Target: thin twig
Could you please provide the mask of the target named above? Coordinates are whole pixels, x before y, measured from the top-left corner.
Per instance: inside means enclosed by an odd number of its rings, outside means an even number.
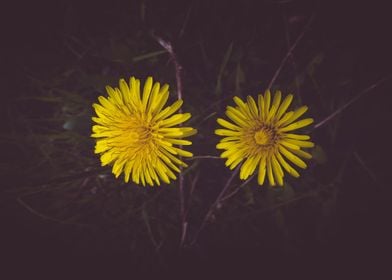
[[[170,42],[163,39],[153,34],[153,36],[156,40],[168,53],[173,63],[175,68],[177,96],[178,100],[182,100],[182,86],[181,73],[182,67],[179,63],[176,55],[173,50],[172,44]],[[180,167],[179,182],[179,191],[180,207],[181,229],[181,233],[180,248],[182,248],[185,241],[187,229],[187,224],[185,212],[185,201],[184,184],[184,180],[182,172],[182,167]],[[179,148],[181,149],[182,147],[180,144]],[[180,111],[181,114],[181,108]],[[181,161],[181,156],[180,159]]]
[[[232,173],[232,174],[226,183],[224,187],[220,193],[219,194],[217,198],[214,202],[210,207],[203,220],[200,227],[199,228],[196,232],[194,237],[191,243],[190,244],[191,246],[195,244],[201,231],[203,230],[216,208],[220,205],[222,197],[224,196],[231,185],[232,182],[235,177],[238,173],[241,166],[240,164]]]
[[[48,190],[49,186],[52,184],[57,184],[66,183],[75,180],[86,178],[89,176],[97,174],[102,173],[104,172],[102,168],[96,168],[98,169],[94,169],[85,171],[79,173],[73,174],[67,176],[59,177],[52,178],[46,181],[43,181],[35,184],[35,183],[29,186],[21,188],[19,188],[15,191],[11,191],[11,190],[8,192],[21,192],[31,190],[33,191],[24,194],[24,195],[28,195],[37,193]],[[51,187],[50,190],[51,190],[55,189]]]
[[[221,157],[217,156],[212,156],[207,155],[203,156],[194,156],[190,158],[185,159],[188,160],[190,160],[188,161],[199,159],[222,159]]]
[[[371,91],[386,81],[392,78],[392,74],[388,76],[383,78],[379,80],[375,83],[368,87],[362,91],[348,102],[339,108],[331,114],[321,121],[314,126],[314,130],[322,126],[329,121],[335,117],[355,102],[361,97],[367,93]]]
[[[17,202],[31,213],[43,219],[58,223],[63,224],[73,225],[82,226],[90,226],[92,225],[77,223],[69,222],[57,219],[43,214],[34,209],[28,204],[20,197],[18,197],[17,200]]]
[[[185,212],[185,203],[184,184],[184,178],[182,174],[183,173],[180,173],[179,178],[179,186],[180,206],[180,213],[182,226],[182,230],[180,243],[180,247],[182,247],[185,241],[187,228],[187,224]],[[182,168],[181,167],[180,172],[182,172]]]
[[[241,189],[251,181],[255,176],[255,174],[253,174],[253,175],[241,184],[230,193],[223,197],[222,196],[221,202],[222,202],[232,197],[233,196]]]
[[[196,185],[199,179],[200,173],[200,171],[197,171],[196,175],[191,182],[191,186],[188,199],[188,206],[185,213],[186,217],[187,217],[191,207],[191,205],[193,193],[196,187]]]
[[[300,85],[298,81],[298,75],[297,66],[293,53],[291,52],[289,56],[291,58],[291,62],[293,70],[295,74],[296,96],[297,95],[301,101]],[[284,17],[286,36],[287,47],[290,48],[291,43],[290,42],[290,36],[289,29],[286,16]]]
[[[357,152],[353,152],[353,154],[355,158],[368,174],[374,182],[377,182],[377,178],[375,174],[367,165],[363,159],[359,155]]]
[[[188,9],[187,14],[186,14],[184,22],[178,36],[180,39],[184,33],[184,32],[189,20],[192,8],[192,4],[191,4]]]
[[[162,240],[159,244],[156,240],[152,231],[151,224],[150,224],[148,215],[144,206],[146,205],[144,203],[142,213],[143,219],[147,229],[147,231],[151,241],[153,244],[156,252],[158,252],[162,244]]]
[[[251,213],[244,215],[240,216],[241,220],[242,219],[256,215],[264,214],[265,213],[272,212],[284,206],[286,206],[293,203],[306,198],[311,197],[316,195],[316,192],[312,191],[299,195],[289,200],[279,203],[275,204],[274,206],[265,208],[258,210],[252,211]],[[230,220],[234,220],[239,218],[238,215],[237,217],[232,217],[228,219]]]
[[[178,99],[182,99],[182,86],[181,73],[182,67],[178,62],[177,57],[173,50],[172,44],[170,42],[163,39],[153,34],[153,36],[156,40],[168,53],[175,67],[175,71],[177,87],[177,93]]]
[[[305,34],[309,27],[312,23],[315,17],[315,14],[313,14],[310,18],[300,34],[295,41],[293,45],[289,49],[287,53],[281,62],[273,77],[268,85],[268,89],[270,89],[276,80],[285,64],[288,58],[289,58],[296,47]]]

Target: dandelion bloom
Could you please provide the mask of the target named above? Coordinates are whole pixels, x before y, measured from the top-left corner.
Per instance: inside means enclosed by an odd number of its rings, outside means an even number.
[[[234,169],[238,164],[243,163],[240,169],[240,178],[244,180],[254,173],[258,167],[258,183],[262,186],[267,176],[270,185],[283,185],[284,170],[288,173],[295,177],[299,177],[299,173],[294,168],[292,164],[304,169],[308,166],[302,159],[310,159],[311,155],[301,149],[314,147],[308,135],[297,134],[293,134],[292,131],[309,125],[313,122],[313,118],[298,120],[307,110],[308,106],[303,106],[293,111],[286,112],[293,99],[293,95],[288,95],[282,100],[282,95],[280,91],[276,92],[272,99],[270,91],[267,90],[264,95],[259,94],[257,102],[250,96],[248,96],[246,102],[237,97],[233,97],[237,107],[228,106],[226,112],[227,117],[231,119],[232,123],[218,117],[217,121],[224,129],[216,129],[215,133],[220,136],[224,136],[217,145],[217,148],[225,150],[221,155],[222,158],[227,158],[226,164],[230,169]]]
[[[164,108],[169,96],[169,86],[166,84],[162,86],[157,82],[153,83],[152,77],[148,77],[144,84],[143,93],[140,89],[140,80],[130,77],[129,85],[123,78],[119,82],[119,88],[106,87],[109,96],[106,98],[102,96],[98,96],[99,103],[92,104],[97,116],[91,119],[96,123],[92,128],[93,132],[92,137],[96,138],[95,153],[100,155],[102,166],[112,164],[112,171],[116,178],[123,172],[125,181],[131,180],[137,184],[160,185],[160,182],[170,183],[170,179],[176,180],[176,176],[173,171],[180,172],[180,167],[188,167],[179,157],[193,157],[192,153],[182,149],[181,145],[192,145],[191,141],[182,139],[197,133],[193,127],[174,127],[186,121],[191,117],[190,113],[174,113],[182,106],[183,101],[179,100]]]

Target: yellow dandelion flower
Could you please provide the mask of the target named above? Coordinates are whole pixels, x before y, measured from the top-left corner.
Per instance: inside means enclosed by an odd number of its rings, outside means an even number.
[[[170,179],[176,180],[176,176],[173,171],[180,172],[180,167],[187,167],[186,163],[182,161],[180,157],[193,157],[192,153],[182,149],[181,145],[191,145],[192,141],[182,139],[197,133],[193,127],[175,127],[191,118],[191,113],[175,113],[183,104],[183,100],[178,100],[168,107],[164,108],[169,96],[169,86],[166,84],[162,86],[157,82],[153,83],[152,77],[148,77],[144,84],[143,93],[140,89],[140,80],[131,77],[128,84],[123,78],[119,82],[119,88],[106,87],[109,96],[106,98],[102,96],[98,96],[99,103],[92,104],[97,116],[91,119],[96,123],[92,128],[92,137],[96,138],[95,153],[100,154],[101,166],[112,165],[112,171],[116,178],[123,172],[125,181],[131,180],[137,184],[160,185],[160,182],[170,183]]]
[[[291,175],[299,178],[299,174],[292,164],[304,169],[307,166],[303,159],[310,159],[311,155],[301,149],[314,147],[308,135],[297,134],[293,134],[292,131],[309,125],[313,122],[313,118],[298,120],[307,110],[308,106],[303,106],[293,111],[286,112],[293,99],[293,95],[288,95],[282,101],[282,94],[278,90],[273,97],[268,89],[264,95],[259,94],[256,102],[250,95],[245,102],[238,97],[233,97],[237,107],[227,106],[226,115],[233,122],[229,122],[219,117],[216,121],[224,128],[215,130],[215,133],[220,136],[224,136],[217,145],[217,149],[225,150],[220,156],[227,159],[225,164],[231,169],[234,169],[238,164],[243,163],[240,169],[240,178],[244,180],[254,173],[258,167],[258,184],[263,186],[266,176],[271,186],[279,185],[283,185],[284,170]]]

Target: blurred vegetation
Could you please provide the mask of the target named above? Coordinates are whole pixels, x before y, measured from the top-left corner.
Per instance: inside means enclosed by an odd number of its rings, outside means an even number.
[[[232,174],[218,157],[215,146],[219,139],[213,134],[218,116],[223,116],[226,105],[232,105],[232,96],[254,96],[265,90],[290,48],[301,33],[306,32],[283,66],[271,88],[295,95],[295,106],[308,105],[310,109],[307,114],[319,122],[350,100],[361,90],[376,80],[362,78],[366,75],[357,68],[356,53],[323,36],[323,14],[309,3],[304,9],[297,2],[266,4],[269,13],[256,18],[251,6],[246,5],[238,10],[240,22],[229,14],[220,21],[213,16],[219,9],[214,5],[209,13],[202,4],[179,4],[173,11],[162,4],[140,1],[121,7],[114,6],[100,14],[83,21],[84,8],[73,4],[64,5],[64,30],[60,33],[60,42],[53,51],[36,56],[42,65],[20,61],[24,84],[6,109],[8,132],[2,136],[3,147],[7,147],[1,169],[8,180],[4,190],[4,204],[23,225],[23,229],[58,240],[76,254],[131,252],[134,257],[151,258],[163,261],[164,257],[178,251],[181,234],[179,210],[178,181],[160,187],[146,188],[116,180],[108,167],[101,167],[98,157],[93,154],[94,141],[90,138],[92,105],[99,95],[105,95],[104,85],[117,86],[118,80],[132,75],[142,79],[152,74],[155,80],[171,84],[171,100],[177,99],[174,66],[167,53],[151,35],[156,34],[171,42],[182,66],[184,109],[193,115],[189,123],[200,131],[193,139],[192,150],[195,156],[212,156],[188,160],[190,165],[184,174],[188,228],[184,248],[202,256],[228,248],[296,255],[326,250],[341,229],[338,216],[339,200],[345,202],[344,184],[346,176],[360,173],[360,180],[372,182],[378,180],[367,160],[361,157],[362,150],[367,154],[362,142],[350,138],[353,110],[343,118],[341,113],[317,130],[307,129],[317,146],[312,150],[313,158],[299,179],[288,177],[284,187],[258,186],[255,179],[249,181],[231,196],[219,203],[195,242],[191,244],[209,208]],[[242,182],[235,177],[228,193],[234,191]],[[316,19],[304,30],[313,12]],[[203,18],[198,14],[206,11]]]

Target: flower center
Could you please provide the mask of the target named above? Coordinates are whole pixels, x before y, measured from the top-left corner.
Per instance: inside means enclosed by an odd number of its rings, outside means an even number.
[[[258,129],[254,135],[255,142],[259,145],[269,145],[273,143],[274,135],[272,131],[268,129],[263,128],[259,130]]]
[[[135,132],[137,136],[135,140],[136,140],[140,143],[146,143],[150,141],[151,139],[151,130],[149,127],[143,126],[139,126],[141,127],[137,127],[134,132]]]

